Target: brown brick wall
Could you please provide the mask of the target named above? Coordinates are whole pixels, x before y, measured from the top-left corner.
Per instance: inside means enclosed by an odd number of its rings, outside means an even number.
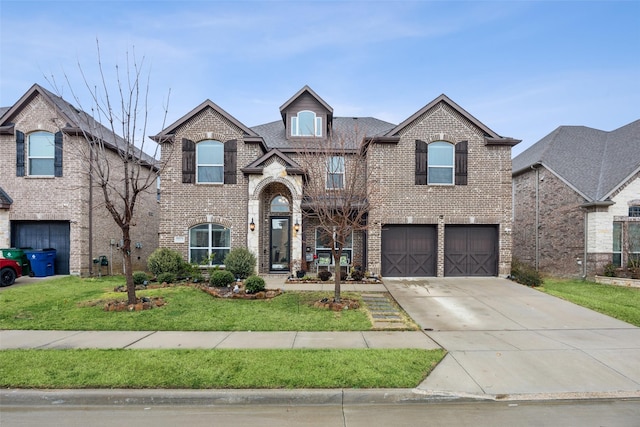
[[[581,276],[583,271],[578,261],[584,262],[584,210],[579,207],[585,200],[547,169],[541,166],[538,171],[532,170],[513,178],[514,198],[514,256],[532,266],[536,266],[536,183],[538,187],[539,206],[538,235],[539,242],[538,253],[538,270],[544,274],[563,276]]]

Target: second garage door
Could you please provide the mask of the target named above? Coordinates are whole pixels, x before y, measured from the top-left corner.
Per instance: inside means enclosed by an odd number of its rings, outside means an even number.
[[[445,258],[444,262],[445,276],[498,276],[498,237],[497,226],[445,226]]]
[[[429,277],[436,276],[437,248],[437,231],[436,226],[385,225],[382,229],[382,254],[381,258],[382,264],[382,275],[386,277]]]

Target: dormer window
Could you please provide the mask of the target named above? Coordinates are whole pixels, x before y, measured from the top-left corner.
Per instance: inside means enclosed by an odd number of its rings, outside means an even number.
[[[311,136],[322,137],[322,117],[317,116],[313,111],[300,111],[297,115],[292,117],[291,128],[291,136]]]

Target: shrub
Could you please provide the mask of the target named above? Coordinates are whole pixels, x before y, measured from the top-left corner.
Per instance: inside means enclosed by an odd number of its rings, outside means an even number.
[[[148,279],[148,275],[145,272],[141,271],[134,271],[132,277],[133,275],[133,281],[135,285],[143,285],[145,281],[149,280]]]
[[[156,277],[162,273],[172,273],[176,275],[180,274],[184,267],[185,262],[184,262],[180,253],[174,250],[166,248],[157,248],[149,257],[147,263],[148,268]]]
[[[209,282],[211,286],[216,287],[225,287],[231,285],[235,280],[234,275],[230,271],[224,270],[216,270],[211,273]]]
[[[166,284],[174,283],[176,280],[176,276],[174,273],[168,272],[164,272],[157,275],[157,281],[160,283],[168,283]]]
[[[616,275],[616,267],[612,264],[614,263],[609,263],[605,265],[603,271],[604,276],[609,277],[615,277]]]
[[[256,262],[256,258],[247,248],[233,248],[226,256],[224,260],[225,268],[233,274],[236,278],[244,279],[254,274]]]
[[[511,278],[515,281],[523,285],[535,287],[540,286],[543,282],[539,272],[532,267],[526,264],[522,263],[518,260],[514,258],[512,261]]]
[[[265,283],[264,279],[256,275],[252,275],[247,278],[244,282],[245,289],[247,293],[254,293],[266,290],[265,289]]]
[[[326,270],[321,270],[323,271],[318,272],[318,278],[322,281],[327,281],[332,277],[332,273],[330,271]]]
[[[353,269],[351,273],[351,278],[356,281],[360,281],[363,280],[364,276],[364,274],[361,270],[357,269]]]

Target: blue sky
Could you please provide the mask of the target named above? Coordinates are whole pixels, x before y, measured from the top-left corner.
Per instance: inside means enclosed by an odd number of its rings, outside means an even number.
[[[138,59],[144,55],[150,77],[150,118],[147,134],[154,135],[162,130],[162,104],[170,88],[168,125],[208,98],[249,127],[279,119],[279,107],[306,83],[334,108],[335,116],[373,116],[397,124],[443,93],[500,135],[524,140],[513,151],[517,154],[561,125],[582,125],[610,131],[640,118],[640,1],[194,1],[0,1],[0,106],[11,106],[34,83],[53,89],[45,77],[53,76],[61,86],[64,98],[74,101],[63,77],[68,75],[74,90],[84,95],[78,63],[92,83],[98,83],[96,39],[100,42],[103,63],[109,74],[116,64],[126,67],[126,52],[134,48]]]

